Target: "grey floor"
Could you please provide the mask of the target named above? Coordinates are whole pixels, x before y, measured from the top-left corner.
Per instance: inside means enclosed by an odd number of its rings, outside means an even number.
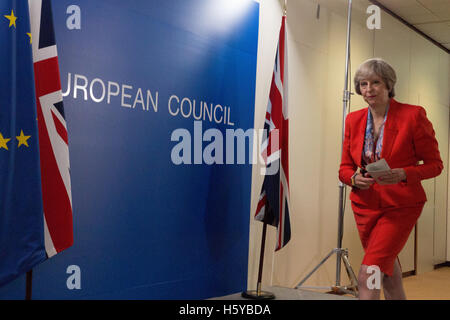
[[[269,291],[275,295],[275,300],[357,300],[354,297],[345,295],[338,295],[326,293],[303,289],[297,289],[287,288],[274,286],[272,287],[262,288],[263,291]],[[213,298],[212,300],[249,300],[242,297],[240,292],[238,293],[232,294],[225,296]]]

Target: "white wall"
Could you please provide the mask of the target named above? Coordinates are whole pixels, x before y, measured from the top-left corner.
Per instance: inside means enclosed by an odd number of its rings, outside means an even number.
[[[288,34],[289,76],[290,157],[291,223],[292,239],[286,247],[274,254],[276,229],[268,227],[263,278],[263,285],[276,285],[294,288],[337,244],[338,196],[338,170],[341,152],[342,108],[342,93],[344,85],[346,28],[347,24],[347,0],[288,0],[287,26]],[[366,24],[367,15],[365,10],[371,4],[366,0],[354,0],[352,13],[351,56],[351,84],[358,65],[369,57],[379,56],[390,62],[398,72],[397,100],[424,105],[434,125],[445,165],[445,170],[441,176],[424,182],[429,201],[418,224],[419,272],[429,270],[436,261],[448,259],[450,252],[446,237],[446,225],[450,229],[447,216],[447,177],[449,106],[449,55],[388,15],[382,14],[382,28],[376,31],[367,29]],[[283,0],[260,0],[260,25],[255,106],[255,128],[262,128],[266,110],[281,17]],[[262,223],[252,221],[263,179],[259,172],[259,164],[253,167],[248,289],[256,288],[260,249]],[[363,252],[349,203],[347,200],[344,222],[344,247],[349,249],[352,267],[357,274],[363,256]],[[336,256],[332,257],[304,284],[314,286],[329,286],[335,283]],[[404,270],[414,268],[414,246],[410,240],[401,257]],[[362,98],[354,94],[351,101],[351,111],[366,107]],[[316,19],[317,3],[321,3],[320,18]],[[347,278],[343,271],[343,285]],[[347,199],[350,191],[347,187]]]

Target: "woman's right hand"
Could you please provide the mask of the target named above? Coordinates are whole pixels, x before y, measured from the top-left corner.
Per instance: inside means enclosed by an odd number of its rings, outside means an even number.
[[[356,187],[363,190],[369,189],[372,184],[375,183],[375,179],[371,178],[368,172],[363,175],[360,173],[358,173],[355,177],[355,187]]]

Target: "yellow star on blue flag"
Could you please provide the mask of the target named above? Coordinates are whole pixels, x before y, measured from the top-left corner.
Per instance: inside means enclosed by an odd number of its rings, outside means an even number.
[[[13,24],[16,29],[16,22],[17,18],[14,14],[13,10],[11,10],[11,14],[9,15],[4,15],[4,17],[6,17],[9,21],[9,27],[13,26]]]
[[[47,258],[44,239],[44,221],[40,167],[36,97],[33,58],[27,34],[30,30],[28,0],[0,0],[0,43],[2,47],[0,58],[0,169],[0,287],[32,269]]]
[[[16,136],[16,138],[18,141],[18,147],[23,146],[21,145],[26,145],[24,146],[29,147],[27,140],[32,136],[25,136],[22,129],[21,132],[19,136]]]
[[[4,148],[4,149],[8,150],[7,143],[12,139],[7,139],[3,137],[2,133],[0,133],[0,149]]]

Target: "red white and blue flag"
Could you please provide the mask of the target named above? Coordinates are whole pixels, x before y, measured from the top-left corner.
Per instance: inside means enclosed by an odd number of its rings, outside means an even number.
[[[30,20],[32,39],[32,48],[35,80],[36,100],[38,120],[39,142],[44,220],[45,248],[48,258],[69,247],[73,244],[72,206],[70,172],[68,141],[68,136],[63,104],[58,58],[53,23],[50,0],[29,0]]]
[[[279,37],[274,69],[271,85],[264,127],[264,131],[269,133],[263,138],[261,146],[261,153],[266,165],[263,185],[256,211],[255,219],[277,227],[277,242],[275,251],[279,250],[287,244],[291,237],[289,210],[290,199],[289,192],[288,138],[289,134],[288,103],[287,59],[286,16],[283,16]]]
[[[67,131],[63,108],[57,55],[52,21],[50,0],[1,0],[0,5],[0,114],[0,287],[27,272],[50,257],[72,245],[73,241],[71,195]]]

